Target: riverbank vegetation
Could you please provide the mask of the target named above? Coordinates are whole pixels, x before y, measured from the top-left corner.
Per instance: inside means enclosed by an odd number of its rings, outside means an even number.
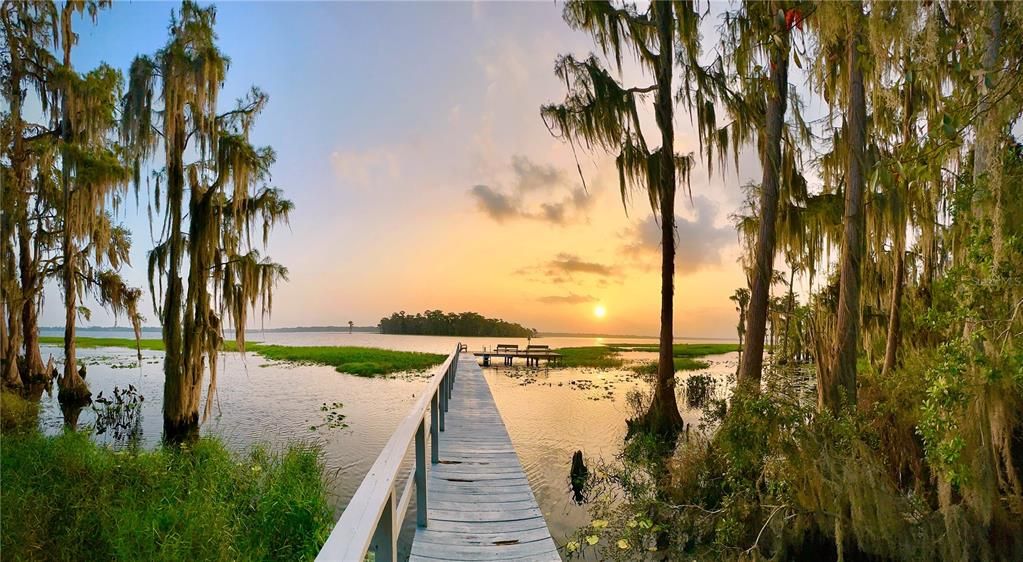
[[[204,438],[181,448],[162,448],[151,451],[130,449],[116,451],[93,442],[86,433],[67,432],[57,436],[42,436],[34,427],[20,434],[4,430],[1,436],[0,476],[2,480],[0,523],[0,548],[9,559],[79,559],[85,554],[94,559],[198,560],[286,560],[313,559],[334,521],[328,506],[320,456],[316,449],[297,445],[279,453],[257,448],[244,458],[231,454],[220,441]]]
[[[495,318],[488,318],[474,312],[448,313],[438,310],[429,310],[413,315],[407,314],[403,311],[394,313],[390,316],[381,319],[379,325],[380,333],[387,334],[481,337],[506,337],[527,338],[536,336],[537,331],[518,324]]]
[[[445,356],[439,354],[399,351],[385,349],[351,346],[287,346],[263,344],[256,342],[247,342],[245,351],[257,354],[269,360],[303,364],[315,364],[332,366],[339,372],[363,376],[385,375],[399,372],[420,371],[443,362]],[[76,346],[82,348],[94,348],[113,347],[135,349],[137,344],[144,350],[165,351],[163,340],[148,339],[138,340],[123,338],[103,338],[77,337]],[[222,343],[221,351],[238,352],[237,342],[227,340]],[[63,337],[44,337],[40,338],[42,344],[59,345],[63,343]]]
[[[595,521],[564,547],[569,555],[598,548],[600,559],[634,558],[649,549],[673,559],[1016,560],[1023,558],[1023,300],[1023,201],[1017,189],[1023,179],[1023,147],[1016,131],[1023,118],[1023,10],[1018,4],[998,2],[739,2],[719,9],[720,44],[703,46],[698,31],[712,12],[687,3],[645,7],[569,1],[563,15],[569,26],[588,32],[609,62],[636,55],[657,80],[651,85],[623,86],[600,58],[559,58],[556,71],[570,91],[565,104],[542,109],[551,130],[580,146],[616,152],[622,190],[645,190],[666,228],[663,181],[670,166],[683,175],[693,168],[686,154],[670,159],[670,110],[662,89],[673,73],[655,73],[669,49],[684,58],[674,70],[683,83],[672,99],[693,118],[707,170],[737,168],[742,150],[757,150],[762,178],[746,186],[747,202],[735,217],[749,286],[736,290],[737,333],[743,345],[735,392],[727,401],[709,400],[698,432],[671,432],[671,424],[650,424],[653,412],[672,422],[656,392],[641,403],[637,427],[619,462],[600,471],[615,502],[594,505]],[[649,109],[651,93],[662,145],[648,149],[637,106]],[[666,378],[668,345],[662,337],[660,378]],[[665,270],[670,267],[670,235],[663,245]],[[665,273],[663,295],[672,293]]]

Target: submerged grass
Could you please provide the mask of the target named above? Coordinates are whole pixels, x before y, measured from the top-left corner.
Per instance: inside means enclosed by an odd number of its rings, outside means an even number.
[[[232,454],[219,441],[204,438],[184,450],[115,451],[92,442],[87,434],[68,432],[51,438],[34,431],[20,434],[5,432],[0,436],[2,488],[0,492],[0,546],[5,558],[71,560],[87,555],[89,559],[188,560],[313,559],[328,534],[332,523],[318,450],[305,446],[294,446],[279,454],[258,447],[245,458]]]
[[[363,376],[372,376],[407,371],[416,371],[426,369],[443,361],[445,356],[431,353],[409,352],[375,348],[347,346],[291,346],[273,345],[251,342],[246,345],[246,351],[253,352],[271,360],[291,362],[301,364],[315,364],[331,366],[340,372]],[[133,349],[137,348],[135,340],[130,338],[108,338],[76,337],[76,345],[81,348],[119,347]],[[163,340],[156,339],[141,340],[142,349],[154,351],[164,351]],[[41,344],[63,345],[63,337],[41,337]],[[236,351],[237,347],[233,341],[224,341],[223,351]]]

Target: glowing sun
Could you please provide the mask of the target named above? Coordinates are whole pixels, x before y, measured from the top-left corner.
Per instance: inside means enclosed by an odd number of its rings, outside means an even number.
[[[594,309],[593,313],[596,318],[603,318],[607,315],[607,310],[603,304],[597,304]]]

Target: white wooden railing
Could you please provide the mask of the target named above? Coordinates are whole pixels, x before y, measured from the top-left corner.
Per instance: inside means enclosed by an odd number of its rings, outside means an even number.
[[[397,560],[397,541],[400,528],[408,509],[414,486],[416,495],[416,520],[419,527],[428,527],[427,469],[426,452],[427,410],[430,416],[430,464],[438,463],[439,442],[456,374],[459,354],[463,347],[460,343],[431,378],[413,408],[399,424],[352,498],[317,556],[316,561],[362,561],[372,551],[376,562]],[[415,464],[406,479],[399,479],[404,459],[413,440],[415,444]]]

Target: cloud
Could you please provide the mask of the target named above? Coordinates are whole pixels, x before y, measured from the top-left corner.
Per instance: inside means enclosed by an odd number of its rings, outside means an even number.
[[[716,226],[714,221],[718,206],[705,196],[697,196],[694,201],[695,218],[691,220],[676,214],[676,269],[681,273],[691,273],[706,267],[721,264],[721,252],[738,244],[735,230],[730,226]],[[652,215],[645,220],[632,226],[622,234],[623,242],[622,251],[633,263],[648,267],[654,267],[661,254],[661,226]]]
[[[491,218],[498,222],[502,222],[507,219],[517,217],[521,215],[522,211],[518,202],[513,200],[508,196],[491,188],[486,185],[476,185],[470,191],[470,193],[476,201],[477,207]]]
[[[549,304],[580,304],[593,302],[597,302],[599,299],[590,295],[580,295],[573,293],[566,295],[552,295],[539,297],[536,301]]]
[[[574,288],[589,287],[607,287],[609,283],[622,284],[623,276],[618,266],[588,260],[571,253],[562,252],[557,254],[551,259],[529,266],[522,267],[513,271],[513,274],[522,276],[535,283],[549,285],[559,285],[570,282]],[[543,297],[552,299],[546,302],[570,302],[563,299],[552,297]],[[571,294],[571,298],[590,297]],[[581,300],[571,302],[589,302]]]
[[[587,219],[593,200],[581,186],[574,185],[569,176],[562,170],[550,165],[537,164],[523,155],[514,155],[507,170],[510,177],[510,190],[479,183],[468,191],[479,210],[497,222],[513,219],[536,220],[558,225]]]
[[[617,276],[616,270],[611,266],[595,262],[586,261],[573,254],[565,253],[561,253],[548,263],[548,269],[555,273],[562,273],[570,275],[573,273],[579,273],[590,274],[601,277],[610,277]]]

